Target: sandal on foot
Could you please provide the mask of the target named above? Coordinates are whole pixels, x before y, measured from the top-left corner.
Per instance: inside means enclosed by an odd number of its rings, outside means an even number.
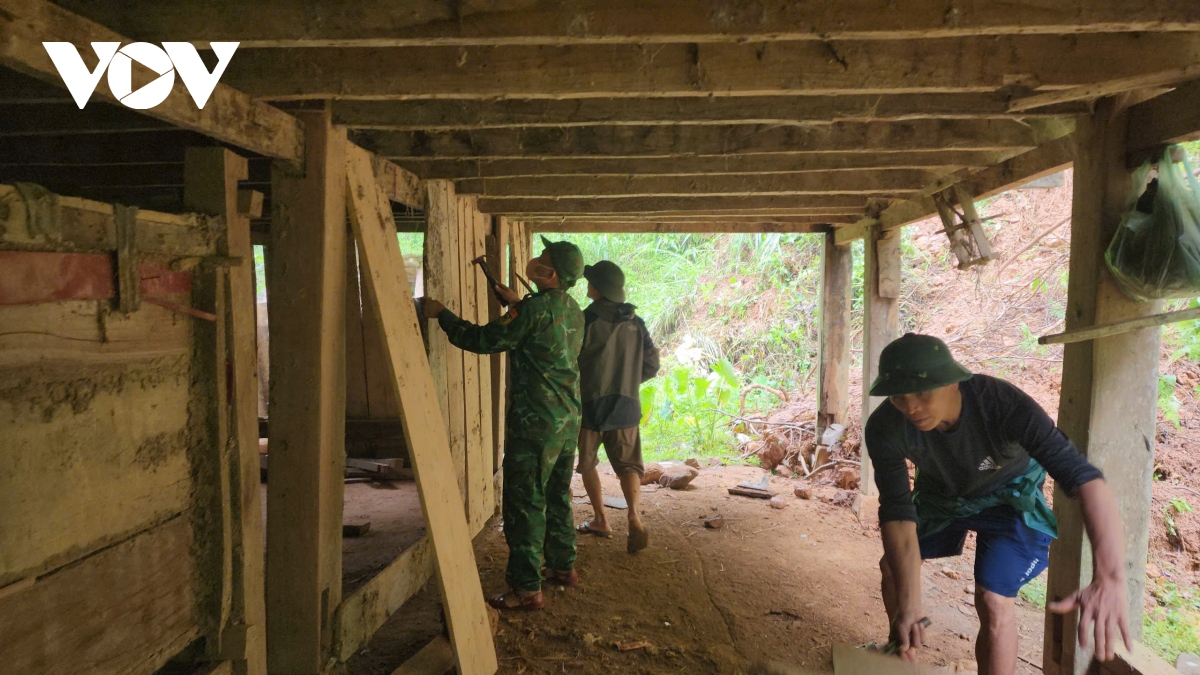
[[[544,568],[542,572],[543,579],[552,583],[566,587],[576,587],[579,582],[578,572],[574,569],[566,572]]]
[[[644,529],[642,530],[630,530],[627,543],[627,553],[634,554],[648,547],[649,539],[648,531]]]
[[[611,529],[605,530],[595,529],[591,526],[594,521],[589,520],[583,523],[576,528],[576,531],[581,534],[590,534],[599,537],[609,539],[614,538]]]
[[[539,610],[544,607],[544,597],[541,591],[530,594],[521,593],[516,591],[510,591],[509,593],[498,595],[488,600],[489,605],[499,610],[513,610],[528,611]]]

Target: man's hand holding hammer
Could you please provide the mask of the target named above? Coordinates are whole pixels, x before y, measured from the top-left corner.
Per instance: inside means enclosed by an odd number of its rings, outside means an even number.
[[[422,298],[422,305],[424,317],[428,319],[436,319],[445,308],[443,303],[435,299],[428,297]],[[514,305],[521,300],[518,294],[508,287],[497,283],[494,287],[495,293],[510,306]]]

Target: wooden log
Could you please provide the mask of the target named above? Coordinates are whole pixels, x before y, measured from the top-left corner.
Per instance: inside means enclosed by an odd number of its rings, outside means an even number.
[[[458,668],[465,675],[491,675],[498,667],[465,514],[453,490],[454,480],[448,441],[438,418],[433,380],[421,339],[404,265],[393,229],[390,204],[376,188],[368,154],[352,146],[347,161],[347,196],[350,203],[351,221],[377,301],[374,307],[388,344],[388,363],[401,405],[407,439],[434,554],[447,622]]]
[[[883,280],[899,277],[901,261],[899,233],[888,233],[878,224],[874,224],[864,242],[864,320],[862,359],[863,366],[862,381],[861,423],[865,431],[866,420],[884,398],[869,396],[869,389],[878,374],[879,355],[888,343],[900,336],[899,303],[897,297],[884,294],[889,290]],[[867,496],[877,496],[878,492],[874,480],[874,470],[868,455],[864,436],[861,467],[860,493]]]
[[[151,675],[199,635],[195,605],[193,540],[187,517],[180,515],[85,558],[0,599],[0,648],[5,669],[14,673],[64,673],[85,671],[99,675]]]
[[[592,196],[657,196],[674,197],[709,194],[714,195],[748,196],[760,194],[798,195],[813,194],[863,194],[900,196],[917,191],[937,177],[925,171],[906,169],[897,170],[847,171],[818,174],[813,172],[779,173],[752,175],[727,174],[719,175],[641,176],[593,176],[581,175],[459,180],[456,184],[457,192],[490,196],[577,198]]]
[[[1042,107],[1018,114],[1008,112],[1008,98],[994,93],[821,96],[764,96],[692,98],[596,99],[409,100],[405,101],[337,100],[332,107],[335,123],[358,129],[417,131],[518,127],[522,128],[609,125],[750,124],[801,126],[807,123],[927,119],[1004,119],[1072,116],[1090,111],[1090,103],[1081,101]]]
[[[608,126],[519,129],[486,129],[445,132],[361,131],[357,135],[363,145],[384,156],[395,158],[504,158],[717,156],[762,153],[780,154],[820,152],[864,153],[934,150],[995,151],[1029,149],[1063,134],[1057,130],[1072,123],[1055,120],[915,120],[899,122],[841,122],[831,125],[800,127],[768,125]]]
[[[236,661],[239,673],[266,673],[263,539],[259,471],[257,355],[255,305],[256,291],[250,264],[217,271],[217,293],[225,295],[216,305],[223,315],[218,322],[218,349],[225,357],[218,360],[217,387],[223,397],[228,390],[228,412],[223,412],[225,435],[215,440],[223,450],[218,456],[229,465],[220,468],[228,503],[228,547],[225,563],[230,566],[219,634],[209,641],[210,650],[215,647],[218,659]],[[253,261],[248,216],[241,214],[238,181],[248,177],[247,160],[222,147],[188,148],[185,161],[185,203],[189,209],[221,218],[225,226],[225,255]],[[232,386],[222,386],[228,370]]]
[[[270,427],[271,468],[268,483],[267,571],[268,665],[271,671],[320,674],[328,658],[332,636],[327,632],[341,595],[341,538],[345,418],[344,329],[346,263],[345,134],[331,127],[327,112],[300,113],[306,129],[305,173],[302,177],[276,165],[272,188],[272,251],[268,295],[272,323]]]
[[[679,212],[708,212],[727,211],[735,213],[752,213],[756,210],[797,215],[860,215],[865,211],[866,197],[861,195],[828,195],[776,196],[769,195],[749,197],[703,196],[689,197],[630,197],[606,199],[502,198],[479,199],[479,207],[483,212],[509,215],[542,213],[549,214],[602,214],[635,212],[648,213]]]
[[[853,256],[850,247],[837,245],[834,232],[825,233],[822,254],[822,281],[820,293],[820,337],[818,343],[818,377],[817,382],[818,422],[817,438],[829,424],[846,424],[849,411],[849,383],[850,353],[849,342],[853,268]]]
[[[1125,538],[1126,593],[1129,627],[1134,638],[1141,637],[1144,587],[1151,511],[1150,490],[1153,473],[1160,337],[1158,329],[1149,328],[1065,345],[1059,427],[1104,475],[1118,502]],[[1118,289],[1104,262],[1104,254],[1131,196],[1131,178],[1125,167],[1128,114],[1119,100],[1105,99],[1091,118],[1081,118],[1076,150],[1066,330],[1070,331],[1143,317],[1157,312],[1161,303],[1129,301]],[[1054,501],[1059,536],[1051,545],[1047,600],[1057,600],[1090,583],[1092,571],[1091,553],[1085,553],[1085,533],[1079,505],[1057,486]],[[1078,613],[1064,615],[1046,614],[1044,671],[1083,674],[1091,662],[1091,652],[1076,643]]]
[[[1145,160],[1157,161],[1161,156],[1161,146],[1200,138],[1200,80],[1180,86],[1170,93],[1134,105],[1130,110],[1127,148],[1128,154],[1127,165],[1131,167],[1140,165]]]
[[[303,156],[303,131],[295,117],[221,83],[217,83],[203,110],[197,107],[181,78],[177,77],[171,93],[161,104],[145,110],[144,114],[181,128],[199,132],[211,137],[266,156],[298,164]],[[61,77],[42,42],[70,42],[77,46],[98,42],[115,42],[127,45],[131,40],[101,25],[44,0],[1,0],[0,13],[5,18],[0,24],[0,64],[54,84],[61,83]],[[108,88],[107,78],[101,78],[92,97],[114,104],[120,103]]]
[[[602,157],[492,159],[395,158],[398,163],[424,178],[451,178],[458,179],[564,175],[669,175],[761,173],[788,171],[797,172],[804,171],[824,173],[835,171],[893,168],[914,168],[928,170],[939,175],[952,171],[959,167],[985,167],[1007,159],[1007,154],[988,151],[953,150],[942,149],[905,152],[778,154],[751,154],[693,157],[648,157],[626,158]]]
[[[398,48],[242,49],[221,78],[230,85],[264,99],[432,99],[678,97],[794,95],[986,93],[1017,85],[1049,90],[1086,85],[1171,69],[1197,60],[1196,42],[1189,33],[1165,33],[1148,40],[1137,34],[1025,35],[988,38],[963,37],[940,39],[805,41],[647,45],[487,46]],[[833,13],[848,16],[843,8]]]
[[[179,15],[187,15],[198,33],[211,40],[242,40],[242,47],[391,46],[498,44],[647,43],[680,42],[877,39],[1141,31],[1195,30],[1200,19],[1191,3],[1176,1],[1134,7],[1116,0],[1015,7],[973,2],[951,8],[928,0],[898,6],[866,0],[808,0],[800,3],[776,0],[756,5],[753,11],[731,0],[645,4],[630,0],[611,2],[596,0],[565,5],[534,6],[520,0],[497,0],[481,6],[452,7],[438,3],[400,8],[382,0],[333,2],[317,11],[299,1],[272,4],[269,22],[258,7],[225,0],[216,4],[189,0],[173,11],[148,0],[134,0],[126,10],[72,0],[66,3],[96,20],[147,40],[176,40]]]
[[[400,556],[382,571],[344,600],[335,613],[334,653],[340,662],[345,662],[366,645],[374,634],[402,605],[423,588],[433,574],[434,564],[433,550],[428,534],[402,552]]]

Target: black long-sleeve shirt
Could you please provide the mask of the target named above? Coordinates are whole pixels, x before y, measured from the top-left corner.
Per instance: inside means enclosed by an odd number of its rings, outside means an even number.
[[[1026,471],[1031,456],[1071,495],[1080,486],[1103,475],[1076,448],[1033,399],[1015,386],[1001,379],[979,374],[959,384],[962,395],[962,411],[956,427],[949,431],[921,431],[887,400],[870,416],[865,431],[866,448],[875,469],[875,479],[880,495],[880,521],[917,520],[905,458],[917,467],[916,490],[954,498],[972,498],[992,494]]]

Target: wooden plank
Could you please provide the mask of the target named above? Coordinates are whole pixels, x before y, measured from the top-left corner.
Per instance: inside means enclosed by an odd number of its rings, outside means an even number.
[[[435,298],[449,298],[447,274],[453,268],[448,249],[450,231],[454,223],[451,212],[446,208],[452,198],[454,187],[452,182],[440,180],[425,181],[425,197],[424,208],[427,220],[424,241],[424,274],[425,296]],[[436,326],[436,319],[428,321],[425,330],[428,354],[440,408],[449,430],[448,403],[448,371],[447,356],[449,345],[444,332]]]
[[[461,349],[463,364],[464,410],[466,437],[462,468],[462,482],[469,525],[474,525],[475,514],[481,507],[480,500],[482,496],[477,490],[474,475],[482,461],[483,452],[482,417],[480,405],[480,355]],[[470,262],[476,256],[474,247],[476,222],[476,198],[471,196],[458,196],[460,220],[459,233],[461,319],[479,324],[479,311],[476,289],[479,272]],[[471,535],[476,532],[471,526]]]
[[[9,250],[84,252],[107,252],[116,250],[117,244],[113,205],[79,198],[42,193],[22,192],[15,185],[0,185],[0,204],[7,206],[0,214],[0,249]],[[201,257],[216,255],[217,233],[206,219],[193,215],[175,215],[139,209],[135,227],[135,247],[140,253]]]
[[[1168,663],[1140,642],[1136,642],[1134,652],[1128,652],[1121,643],[1116,649],[1116,657],[1113,661],[1096,663],[1099,675],[1179,675],[1180,671]]]
[[[368,309],[371,303],[375,301],[372,290],[367,283],[360,263],[360,286],[362,302],[362,314],[365,374],[368,404],[368,417],[378,419],[392,419],[400,417],[399,402],[385,373],[386,349],[382,329],[373,313]]]
[[[352,146],[347,161],[347,197],[351,205],[351,223],[378,301],[374,307],[387,338],[389,361],[404,418],[406,435],[428,531],[432,543],[449,631],[459,670],[465,675],[492,674],[498,667],[464,511],[454,493],[449,443],[438,417],[432,376],[421,343],[415,310],[407,292],[407,274],[393,229],[390,208],[385,197],[376,189],[368,154]]]
[[[1195,30],[1200,17],[1192,3],[1176,0],[1145,6],[1110,0],[1076,1],[1035,6],[998,6],[985,2],[967,2],[954,6],[948,14],[945,4],[924,0],[899,6],[868,0],[807,0],[800,2],[773,0],[756,5],[752,11],[732,0],[712,0],[645,4],[630,0],[609,1],[592,0],[564,5],[531,5],[520,0],[499,0],[477,6],[451,7],[437,3],[397,7],[383,0],[331,2],[316,14],[302,2],[275,3],[268,22],[257,7],[231,2],[213,4],[191,0],[172,11],[148,0],[133,0],[127,10],[71,0],[63,3],[142,39],[164,40],[177,39],[178,16],[185,15],[193,22],[197,34],[211,40],[243,40],[243,47],[456,45],[461,44],[517,44],[705,42],[724,41],[884,39],[1022,34]]]
[[[467,435],[464,380],[464,363],[461,349],[447,344],[447,396],[449,412],[449,440],[453,466],[460,485],[460,495],[466,504],[465,470]],[[444,305],[461,318],[463,311],[461,289],[464,264],[460,247],[463,223],[461,200],[452,192],[444,193],[448,200],[446,208],[452,219],[447,241],[446,292]]]
[[[363,145],[389,158],[468,158],[645,157],[727,155],[766,153],[777,154],[823,152],[861,153],[935,150],[1000,151],[1034,147],[1055,136],[1062,123],[1056,120],[984,120],[922,120],[887,122],[841,122],[831,125],[801,127],[768,125],[608,126],[463,130],[446,132],[362,131],[356,135]]]
[[[1148,40],[1137,34],[1115,33],[1070,36],[1038,35],[891,40],[796,41],[696,44],[685,42],[648,47],[644,45],[491,46],[396,48],[246,49],[233,59],[222,79],[237,88],[265,99],[433,99],[675,97],[937,93],[986,93],[1017,85],[1047,90],[1073,87],[1157,72],[1196,62],[1198,43],[1190,33],[1165,33]],[[845,9],[831,13],[849,17]]]
[[[252,265],[245,264],[221,273],[226,281],[217,288],[228,295],[217,305],[225,308],[224,350],[233,384],[229,388],[228,437],[218,440],[227,453],[229,483],[230,523],[231,603],[218,640],[220,659],[236,661],[239,673],[266,674],[264,562],[263,525],[259,473],[256,295]],[[227,255],[253,261],[249,217],[242,213],[238,181],[248,177],[247,160],[224,148],[188,148],[185,161],[185,202],[189,209],[224,218]]]
[[[300,124],[293,116],[221,83],[217,84],[203,109],[198,109],[181,78],[176,78],[171,94],[160,104],[143,112],[147,115],[266,156],[299,164],[303,154],[303,132]],[[61,77],[42,42],[69,42],[77,46],[98,42],[129,43],[133,41],[111,30],[44,0],[0,0],[0,64],[54,84],[61,84]],[[119,102],[109,89],[106,77],[101,79],[92,98],[114,103]],[[84,57],[90,64],[93,54]]]
[[[394,671],[391,675],[444,675],[454,667],[454,660],[452,648],[449,640],[442,636],[438,636],[407,661]]]
[[[479,210],[489,213],[510,215],[542,213],[551,214],[601,214],[635,212],[650,213],[675,212],[707,212],[726,211],[751,213],[755,210],[767,210],[772,213],[787,213],[795,215],[860,215],[865,211],[866,197],[862,195],[825,195],[779,196],[768,195],[748,197],[703,196],[687,197],[627,197],[607,199],[501,198],[479,199]]]
[[[491,414],[493,443],[492,458],[493,475],[502,467],[503,450],[505,441],[508,383],[508,361],[506,352],[491,355],[492,405]],[[486,241],[488,259],[493,275],[502,282],[507,282],[510,276],[511,222],[506,217],[497,217],[495,221],[495,228]],[[502,314],[503,309],[489,288],[488,296],[489,304],[489,321],[498,319]],[[493,494],[493,499],[497,500],[498,494]],[[493,492],[496,483],[492,480]]]
[[[372,156],[372,163],[378,183],[388,196],[390,201],[398,202],[412,208],[420,209],[425,207],[424,190],[418,177],[388,160],[377,156]]]
[[[345,368],[346,374],[346,417],[351,418],[368,418],[370,414],[367,378],[366,353],[364,343],[364,316],[356,246],[346,245],[346,322],[345,326],[346,344]]]
[[[817,233],[829,230],[827,222],[842,220],[849,217],[834,216],[830,217],[813,216],[808,223],[782,222],[770,220],[725,222],[720,220],[700,221],[670,221],[664,222],[652,220],[632,221],[595,220],[591,221],[563,221],[559,222],[543,221],[530,223],[533,231],[561,233],[591,233],[595,232],[622,233],[764,233],[774,232],[795,233]]]
[[[1094,100],[1107,96],[1129,92],[1138,89],[1167,86],[1175,84],[1200,77],[1200,63],[1157,72],[1106,81],[1063,90],[1038,94],[1014,100],[1009,104],[1009,111],[1018,112],[1045,106],[1085,100]]]
[[[1150,490],[1153,472],[1160,341],[1159,329],[1149,328],[1065,346],[1058,426],[1105,476],[1117,499],[1125,537],[1125,564],[1129,627],[1135,640],[1141,636],[1146,563],[1151,512]],[[1081,118],[1076,149],[1066,330],[1073,330],[1143,317],[1158,312],[1161,302],[1136,302],[1121,294],[1104,263],[1104,254],[1131,196],[1132,180],[1125,167],[1128,114],[1113,99],[1104,99],[1093,118]],[[1090,583],[1093,567],[1079,506],[1058,487],[1054,499],[1059,536],[1051,545],[1047,598],[1055,601]],[[1091,662],[1091,650],[1079,647],[1076,639],[1078,615],[1046,615],[1044,671],[1083,674]]]
[[[826,173],[801,172],[752,175],[740,174],[663,176],[595,176],[579,175],[459,180],[455,186],[459,193],[499,196],[577,198],[591,196],[665,196],[674,197],[703,194],[717,194],[739,196],[762,194],[873,194],[902,195],[917,191],[937,177],[927,171],[909,169],[853,171]]]
[[[879,356],[885,346],[900,335],[899,298],[883,296],[884,289],[881,280],[899,271],[901,261],[899,233],[886,233],[879,224],[874,224],[864,242],[864,321],[862,356],[862,376],[861,423],[865,430],[866,420],[884,398],[869,396],[869,388],[878,373]],[[867,496],[874,496],[878,494],[874,479],[873,465],[869,460],[864,439],[861,470],[860,493]]]
[[[857,221],[850,225],[834,228],[834,243],[839,246],[844,246],[856,240],[862,239],[868,236],[871,229],[877,222],[874,218],[865,218]]]
[[[852,644],[844,643],[834,643],[832,650],[834,675],[951,675],[954,671],[954,667],[935,667],[917,663],[909,663],[897,658],[883,655],[869,649],[864,649]]]
[[[425,178],[453,178],[457,179],[565,175],[698,175],[712,173],[762,173],[807,171],[825,173],[835,171],[892,168],[911,168],[926,169],[938,174],[947,173],[958,167],[985,167],[1006,159],[1007,154],[988,151],[953,150],[940,149],[908,152],[777,154],[754,154],[690,157],[649,157],[627,158],[599,157],[492,159],[396,158],[398,163]]]
[[[1170,323],[1193,320],[1200,318],[1200,308],[1192,308],[1165,313],[1142,317],[1099,326],[1074,330],[1038,337],[1039,344],[1065,344],[1105,337],[1143,328],[1161,326]]]
[[[845,425],[848,421],[850,352],[849,341],[852,295],[853,257],[851,248],[836,244],[836,231],[824,235],[822,254],[822,282],[820,294],[820,336],[818,342],[818,376],[817,381],[818,425],[822,430],[832,423]]]
[[[423,588],[433,574],[434,564],[433,550],[428,533],[403,551],[400,556],[377,575],[344,600],[335,613],[334,655],[342,662],[348,661],[359,649],[363,648],[378,629],[409,599]]]
[[[478,355],[478,381],[481,441],[475,464],[468,466],[468,488],[471,493],[471,505],[470,515],[472,535],[478,533],[495,513],[494,478],[494,444],[492,392],[492,355]],[[490,299],[493,295],[481,271],[473,265],[470,271],[474,276],[476,320],[480,325],[490,322]],[[491,229],[492,217],[474,210],[473,258],[487,254],[486,240]]]
[[[1129,166],[1136,166],[1146,159],[1157,160],[1162,154],[1154,151],[1164,144],[1200,139],[1200,80],[1180,86],[1170,93],[1135,105],[1130,109],[1127,145]]]
[[[350,128],[407,131],[441,131],[461,129],[519,127],[523,128],[607,125],[752,124],[802,125],[814,122],[931,119],[963,119],[1072,116],[1089,112],[1091,106],[1084,101],[1043,107],[1019,115],[1008,111],[1009,99],[996,93],[962,93],[958,94],[914,94],[822,96],[770,96],[625,99],[619,98],[597,99],[409,100],[405,101],[337,100],[333,106],[334,121]]]
[[[193,578],[192,533],[186,516],[178,516],[36,581],[24,589],[0,598],[0,647],[0,657],[10,673],[94,673],[98,675],[151,675],[198,636]]]
[[[345,395],[344,347],[346,259],[345,132],[331,128],[327,112],[300,113],[306,127],[306,171],[302,177],[277,164],[272,180],[272,250],[268,294],[271,317],[271,375],[270,428],[271,468],[268,484],[267,574],[268,664],[271,671],[319,674],[328,658],[332,613],[340,603]]]

